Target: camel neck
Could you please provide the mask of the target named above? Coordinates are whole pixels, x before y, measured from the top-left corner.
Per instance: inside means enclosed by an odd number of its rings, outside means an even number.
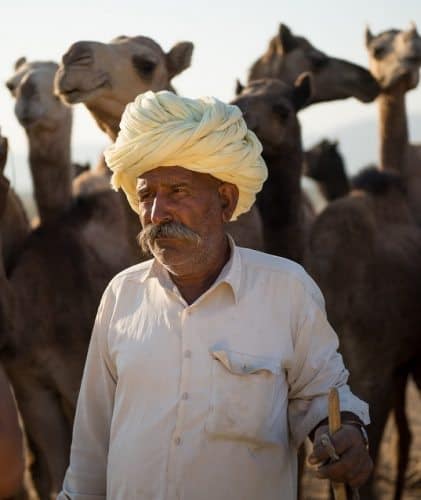
[[[268,154],[264,152],[263,156],[268,168],[269,176],[257,198],[257,203],[263,219],[265,246],[266,250],[270,253],[300,261],[302,256],[303,244],[300,231],[301,219],[301,191],[300,182],[302,166],[302,156],[301,143],[297,142],[292,148],[284,148],[277,154]]]
[[[29,159],[34,188],[34,193],[39,213],[40,220],[42,224],[50,223],[58,219],[62,213],[68,210],[72,201],[72,171],[70,146],[71,134],[71,117],[56,130],[37,128],[33,130],[29,129],[27,133],[29,141]]]
[[[406,89],[403,82],[396,85],[391,89],[383,92],[378,96],[380,124],[380,169],[385,170],[392,169],[399,172],[402,172],[406,163],[406,157],[408,145],[408,134],[406,113],[405,98]]]

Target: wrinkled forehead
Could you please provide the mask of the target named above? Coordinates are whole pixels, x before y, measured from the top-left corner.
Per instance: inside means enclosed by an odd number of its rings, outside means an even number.
[[[148,186],[170,186],[180,184],[187,185],[192,187],[203,188],[205,187],[214,188],[221,184],[221,181],[210,174],[197,172],[191,170],[180,166],[167,166],[163,167],[158,167],[143,173],[137,177],[136,186],[138,190]]]

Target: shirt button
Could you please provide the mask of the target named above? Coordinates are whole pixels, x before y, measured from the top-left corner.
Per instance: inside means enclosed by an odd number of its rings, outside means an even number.
[[[192,354],[190,350],[188,350],[188,349],[184,351],[184,357],[187,358],[191,358],[191,354]]]
[[[182,399],[185,400],[187,400],[189,398],[189,394],[186,392],[185,391],[182,395]]]
[[[177,446],[181,444],[181,439],[180,437],[176,437],[174,440],[174,442]]]

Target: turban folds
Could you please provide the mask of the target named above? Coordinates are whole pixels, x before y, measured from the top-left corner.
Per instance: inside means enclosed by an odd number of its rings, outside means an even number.
[[[193,99],[180,97],[169,91],[154,92],[148,91],[127,105],[123,114],[117,139],[104,153],[107,165],[113,172],[111,182],[114,189],[123,188],[132,209],[138,213],[138,201],[136,191],[137,176],[158,167],[171,166],[179,166],[196,172],[209,174],[222,181],[235,184],[239,190],[239,199],[231,220],[250,209],[267,176],[267,168],[261,155],[262,147],[254,133],[248,129],[238,106],[226,104],[212,97]]]

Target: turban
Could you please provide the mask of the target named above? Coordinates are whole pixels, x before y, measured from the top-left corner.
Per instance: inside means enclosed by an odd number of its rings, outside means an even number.
[[[180,97],[169,91],[154,92],[150,91],[137,96],[136,100],[127,105],[123,114],[117,139],[104,153],[107,165],[113,172],[111,182],[114,189],[122,188],[133,210],[138,212],[138,201],[136,191],[137,176],[158,167],[179,166],[195,172],[209,174],[222,181],[235,184],[239,191],[239,199],[231,220],[235,220],[241,214],[249,210],[267,177],[267,168],[261,155],[262,147],[254,133],[248,129],[238,106],[226,104],[215,98],[209,97],[191,99]]]

